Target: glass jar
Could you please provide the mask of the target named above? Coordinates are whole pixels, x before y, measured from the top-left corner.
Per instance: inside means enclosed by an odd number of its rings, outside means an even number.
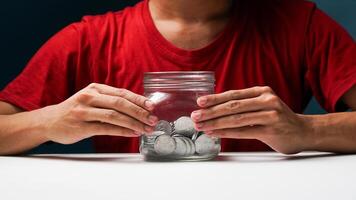
[[[214,72],[198,71],[185,71],[183,72],[153,72],[145,73],[144,78],[144,84],[145,96],[155,103],[155,109],[152,111],[160,120],[156,126],[154,132],[141,136],[140,145],[140,151],[146,160],[207,160],[215,158],[219,153],[221,148],[220,139],[206,136],[203,132],[195,130],[193,122],[190,117],[193,111],[200,109],[197,104],[197,99],[201,96],[209,95],[214,93],[215,85],[215,76]]]

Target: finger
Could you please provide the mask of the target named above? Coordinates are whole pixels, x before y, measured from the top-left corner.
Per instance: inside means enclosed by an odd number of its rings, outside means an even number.
[[[253,112],[265,110],[273,110],[280,111],[287,107],[285,105],[276,95],[269,93],[265,93],[260,96],[248,99],[237,100],[233,100],[217,105],[207,108],[195,111],[191,115],[191,117],[194,122],[199,122],[225,116],[242,113],[249,112]]]
[[[152,132],[155,129],[151,126],[146,125],[139,121],[131,117],[121,113],[114,110],[105,109],[93,108],[89,108],[87,111],[85,116],[83,116],[85,121],[89,121],[88,122],[92,121],[101,122],[133,130],[140,133]]]
[[[218,118],[202,122],[195,124],[197,130],[202,131],[209,131],[222,129],[237,128],[249,126],[262,125],[267,125],[272,124],[278,121],[279,117],[278,118],[278,113],[275,111],[258,111],[260,112],[255,112],[236,114]]]
[[[216,130],[209,132],[209,135],[207,132],[207,135],[220,138],[242,139],[254,139],[261,140],[262,137],[263,139],[263,134],[265,131],[266,127],[262,126],[254,126],[252,127],[245,127],[228,129],[224,129]]]
[[[198,122],[204,121],[224,116],[241,113],[247,112],[251,112],[260,110],[264,109],[264,108],[269,105],[261,101],[260,97],[255,97],[255,98],[240,100],[234,100],[230,101],[208,108],[195,111],[191,114],[191,119],[192,117],[193,121]]]
[[[148,125],[153,126],[157,123],[159,119],[155,116],[151,115],[150,112],[140,107],[124,98],[115,96],[106,95],[102,94],[103,95],[93,97],[92,101],[90,103],[91,106],[115,110],[119,112],[123,113],[144,123]]]
[[[140,136],[140,133],[138,133],[133,130],[122,127],[116,126],[115,125],[98,122],[89,122],[87,123],[86,123],[84,127],[85,127],[87,134],[88,132],[89,137],[100,135],[114,136],[131,137],[136,137]]]
[[[226,102],[232,100],[238,100],[242,99],[253,98],[258,96],[265,92],[272,92],[272,90],[268,87],[253,87],[251,88],[239,90],[233,90],[218,94],[203,96],[197,99],[197,105],[204,108],[208,107]]]
[[[93,89],[102,94],[113,96],[121,97],[126,99],[131,102],[137,105],[150,111],[152,111],[154,108],[154,103],[147,98],[143,96],[136,94],[128,90],[119,88],[112,87],[107,85],[94,83],[95,84],[90,84],[88,87],[91,89]]]

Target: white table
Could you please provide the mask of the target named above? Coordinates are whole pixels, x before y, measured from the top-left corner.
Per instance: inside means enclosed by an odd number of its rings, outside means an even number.
[[[212,199],[221,200],[232,199],[236,200],[257,199],[289,200],[320,199],[356,200],[356,155],[338,155],[323,153],[314,153],[310,152],[292,156],[286,156],[275,153],[238,153],[222,154],[215,161],[203,162],[145,162],[139,154],[97,154],[75,155],[36,155],[24,157],[0,157],[0,200],[7,200],[43,200],[85,200],[98,199],[107,200],[152,199],[179,200],[190,199],[199,200]]]

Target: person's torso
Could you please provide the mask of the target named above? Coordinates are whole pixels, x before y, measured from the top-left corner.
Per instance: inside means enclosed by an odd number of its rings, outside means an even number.
[[[125,9],[124,11],[88,18],[87,33],[90,43],[90,68],[81,70],[87,72],[82,75],[87,77],[79,78],[85,81],[78,85],[78,90],[88,82],[104,83],[116,87],[128,89],[139,94],[143,94],[143,76],[144,72],[165,71],[214,71],[216,75],[216,93],[256,86],[270,86],[280,98],[296,112],[301,113],[311,97],[308,85],[304,81],[305,72],[304,55],[304,40],[309,14],[313,8],[313,4],[298,0],[288,1],[284,0],[262,1],[247,1],[237,1],[233,16],[225,29],[214,41],[204,48],[190,51],[177,48],[163,38],[155,27],[149,12],[147,1],[141,2],[134,7]],[[96,137],[96,145],[98,152],[127,151],[138,151],[138,139],[103,137]],[[255,141],[223,140],[223,151],[267,150],[267,146]]]

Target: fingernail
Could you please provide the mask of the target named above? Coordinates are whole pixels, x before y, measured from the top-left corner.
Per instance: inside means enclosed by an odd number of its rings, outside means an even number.
[[[148,118],[148,120],[151,126],[152,124],[152,126],[156,125],[157,121],[158,123],[158,118],[156,116],[150,115]]]
[[[146,126],[144,128],[147,133],[153,132],[154,129],[152,128],[154,127]]]
[[[193,120],[199,120],[200,119],[202,115],[200,111],[194,111],[191,116]]]
[[[205,106],[207,103],[207,98],[206,97],[202,97],[198,99],[198,104],[202,106]]]
[[[149,100],[146,100],[145,103],[144,102],[146,108],[150,110],[153,110],[154,106],[154,103]]]

